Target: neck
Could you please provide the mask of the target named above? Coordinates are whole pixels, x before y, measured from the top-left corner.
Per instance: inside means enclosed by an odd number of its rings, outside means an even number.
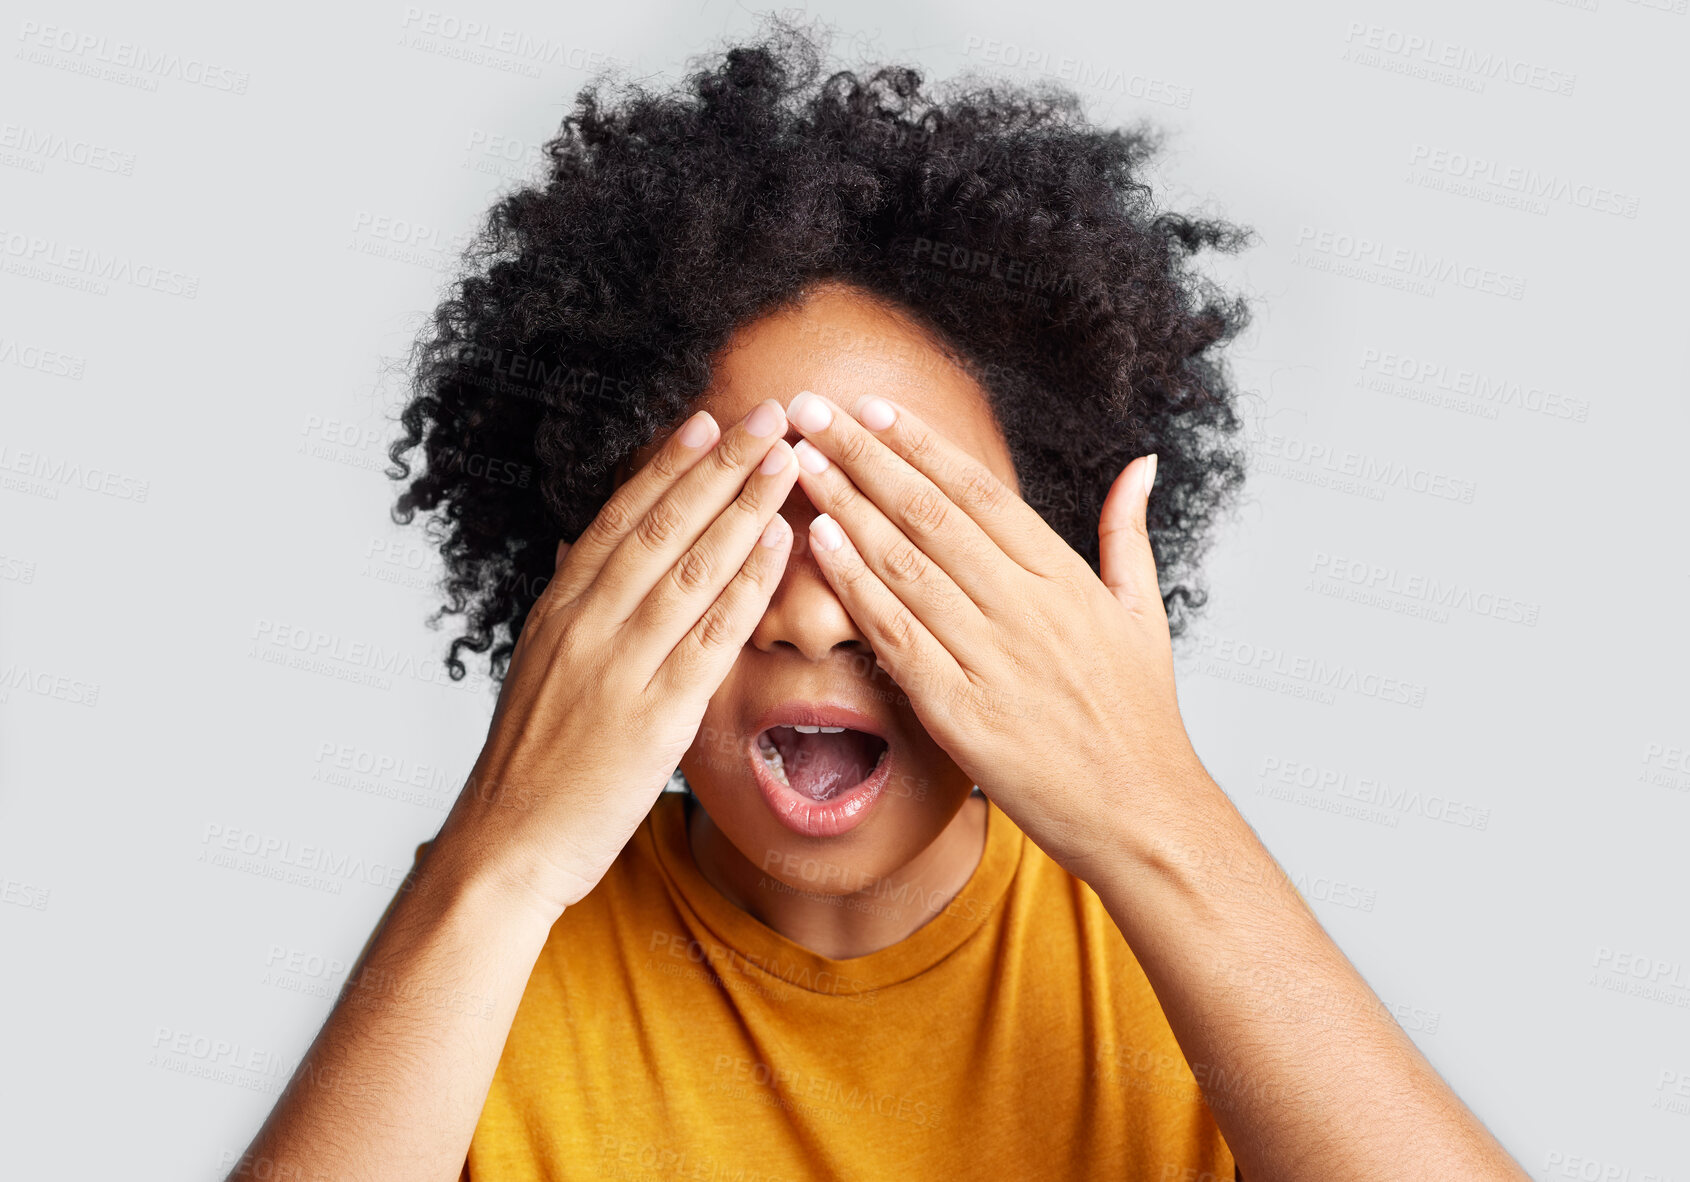
[[[920,855],[891,874],[872,880],[859,891],[835,894],[817,893],[793,888],[771,877],[745,858],[718,828],[697,799],[689,799],[688,837],[692,855],[703,877],[737,907],[799,945],[831,959],[847,959],[868,954],[900,942],[944,910],[970,879],[984,852],[988,810],[985,798],[972,794],[947,827]]]

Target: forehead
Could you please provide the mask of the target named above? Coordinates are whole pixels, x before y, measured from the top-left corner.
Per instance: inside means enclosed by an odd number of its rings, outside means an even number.
[[[813,390],[849,411],[863,394],[885,396],[905,407],[953,443],[982,462],[1013,488],[1018,488],[1010,452],[983,389],[917,323],[862,292],[830,282],[813,288],[801,302],[739,328],[715,362],[711,385],[691,409],[706,409],[725,430],[764,399],[773,398],[785,406],[800,390]],[[637,469],[661,443],[662,438],[637,451],[632,464]]]

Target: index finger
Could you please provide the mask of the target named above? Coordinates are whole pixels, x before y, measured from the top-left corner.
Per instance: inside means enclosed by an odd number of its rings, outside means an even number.
[[[551,584],[566,603],[585,589],[626,535],[678,479],[704,456],[721,435],[719,426],[709,412],[700,410],[690,417],[643,466],[614,492],[578,539],[559,560],[558,571]]]
[[[805,427],[803,402],[810,398],[831,409],[833,404],[806,390],[789,403],[789,420],[833,460],[917,544],[954,574],[967,566],[968,554],[946,555],[944,507],[934,505],[930,491],[935,490],[962,511],[968,521],[963,536],[978,530],[1011,560],[1033,574],[1055,573],[1050,540],[1056,536],[1041,516],[983,463],[904,407],[878,395],[860,396],[850,416],[832,415],[830,421],[814,431]]]

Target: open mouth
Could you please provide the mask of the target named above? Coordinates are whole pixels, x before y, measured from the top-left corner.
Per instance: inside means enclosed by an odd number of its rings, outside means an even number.
[[[757,747],[767,768],[778,782],[808,802],[825,803],[853,792],[879,768],[889,753],[888,741],[878,735],[842,726],[812,725],[775,725],[757,734]]]

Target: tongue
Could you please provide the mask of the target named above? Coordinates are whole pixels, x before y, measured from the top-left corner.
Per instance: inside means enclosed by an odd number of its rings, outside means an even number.
[[[801,733],[789,727],[776,727],[771,729],[771,738],[781,753],[786,776],[794,791],[820,801],[852,787],[868,776],[885,744],[879,737],[855,730],[832,733]]]

